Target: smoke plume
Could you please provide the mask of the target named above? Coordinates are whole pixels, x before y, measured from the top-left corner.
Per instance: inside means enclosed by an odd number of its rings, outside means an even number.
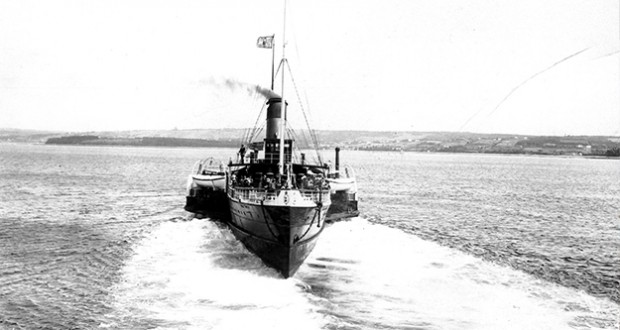
[[[212,78],[200,80],[200,83],[205,84],[212,85],[220,87],[225,88],[232,92],[244,92],[251,96],[258,94],[268,99],[280,96],[275,93],[271,89],[262,87],[262,86],[239,81],[234,79],[228,78],[221,80],[217,80],[211,77]]]

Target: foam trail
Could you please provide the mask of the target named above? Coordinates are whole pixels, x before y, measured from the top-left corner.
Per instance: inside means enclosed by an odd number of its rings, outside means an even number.
[[[373,225],[362,219],[332,224],[323,233],[314,251],[293,279],[284,280],[272,269],[267,267],[239,243],[225,226],[205,220],[163,222],[134,246],[134,255],[125,262],[120,280],[111,291],[113,311],[101,324],[100,328],[215,329],[403,329],[617,329],[618,305],[609,300],[594,297],[582,292],[537,279],[522,272],[490,263],[466,254],[382,225]]]
[[[381,225],[372,225],[358,218],[353,222],[337,223],[326,230],[311,257],[300,271],[299,276],[311,287],[311,291],[322,298],[323,312],[330,316],[338,326],[345,328],[363,324],[376,328],[457,329],[614,329],[618,318],[618,306],[609,300],[592,297],[583,292],[563,287],[537,279],[522,272],[490,263],[460,252]]]
[[[241,246],[227,229],[208,221],[195,220],[184,222],[165,222],[142,241],[135,249],[135,253],[123,268],[121,281],[114,289],[115,311],[101,327],[112,328],[134,328],[155,327],[159,329],[230,329],[256,328],[263,329],[291,329],[291,324],[300,329],[321,329],[322,316],[313,314],[313,307],[304,296],[294,280],[284,280]]]

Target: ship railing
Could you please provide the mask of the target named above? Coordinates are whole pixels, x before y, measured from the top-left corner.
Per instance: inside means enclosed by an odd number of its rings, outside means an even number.
[[[303,199],[306,200],[315,202],[324,201],[328,200],[330,196],[329,190],[322,190],[324,191],[306,189],[302,189],[300,190],[299,190],[301,194]]]
[[[270,190],[258,188],[248,187],[238,187],[232,188],[229,189],[229,193],[232,198],[238,198],[247,201],[260,203],[262,201],[275,201],[277,196],[277,191]]]
[[[262,201],[275,201],[280,190],[271,190],[259,188],[247,187],[229,187],[229,194],[231,198],[236,198],[247,201],[259,203]],[[329,200],[330,196],[329,190],[317,191],[319,190],[299,189],[300,192],[303,199],[308,201],[317,202]]]

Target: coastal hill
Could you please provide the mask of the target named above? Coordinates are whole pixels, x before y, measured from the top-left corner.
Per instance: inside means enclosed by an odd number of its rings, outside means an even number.
[[[620,156],[620,137],[606,136],[542,136],[499,134],[486,134],[462,132],[397,132],[375,131],[319,131],[315,133],[323,148],[332,148],[338,146],[345,149],[379,151],[455,152],[478,153],[506,153],[523,154]],[[242,137],[250,132],[244,129],[210,129],[176,130],[123,131],[105,132],[81,132],[77,133],[8,129],[0,129],[0,142],[82,145],[162,146],[169,147],[224,147],[237,148],[241,143]],[[300,145],[310,145],[312,140],[307,131],[296,131],[297,140]]]

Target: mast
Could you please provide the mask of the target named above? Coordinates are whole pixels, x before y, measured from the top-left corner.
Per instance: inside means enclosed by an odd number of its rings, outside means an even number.
[[[287,119],[287,109],[284,90],[285,76],[285,70],[282,70],[281,98],[281,101],[283,120],[280,121],[280,140],[279,157],[279,161],[278,168],[280,175],[284,174],[284,140],[285,127]],[[286,61],[285,53],[286,41],[286,0],[284,2],[283,28],[282,58],[281,62],[283,65]]]
[[[275,71],[275,34],[274,34],[271,36],[272,40],[272,48],[271,46],[272,52],[272,61],[271,80],[271,88],[272,92],[274,89]]]

